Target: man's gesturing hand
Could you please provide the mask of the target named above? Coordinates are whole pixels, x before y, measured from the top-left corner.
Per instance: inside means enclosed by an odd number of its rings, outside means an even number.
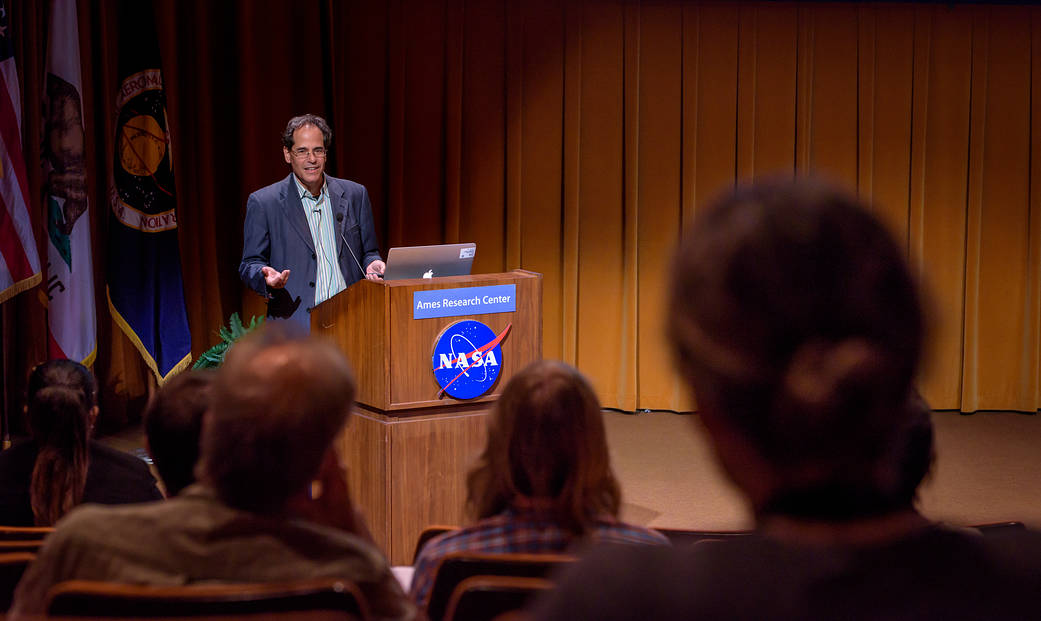
[[[285,270],[280,272],[268,266],[263,266],[261,270],[266,282],[267,286],[273,289],[279,289],[284,287],[290,274],[290,270]]]

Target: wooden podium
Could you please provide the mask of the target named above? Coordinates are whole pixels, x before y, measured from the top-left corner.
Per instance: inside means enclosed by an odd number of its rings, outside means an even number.
[[[541,274],[517,270],[506,273],[389,281],[362,280],[318,306],[311,313],[311,333],[331,339],[349,356],[358,382],[357,408],[339,445],[348,467],[352,498],[365,513],[374,536],[394,565],[411,565],[413,548],[420,531],[430,524],[461,524],[464,520],[466,471],[484,444],[486,415],[508,380],[522,367],[541,358],[542,330]],[[433,373],[432,352],[439,335],[450,325],[465,318],[483,322],[497,335],[509,326],[509,331],[500,344],[502,354],[498,380],[486,394],[465,402],[443,395]],[[414,319],[414,294],[418,291],[494,286],[515,285],[515,311]]]

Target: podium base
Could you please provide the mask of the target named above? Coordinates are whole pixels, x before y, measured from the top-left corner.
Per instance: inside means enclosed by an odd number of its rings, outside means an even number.
[[[358,407],[340,441],[341,453],[347,464],[350,492],[358,507],[363,511],[376,542],[387,554],[392,565],[412,565],[415,542],[424,527],[434,524],[462,525],[465,519],[466,475],[485,443],[486,422],[492,403],[448,406],[433,413],[427,409],[422,415],[392,416]]]

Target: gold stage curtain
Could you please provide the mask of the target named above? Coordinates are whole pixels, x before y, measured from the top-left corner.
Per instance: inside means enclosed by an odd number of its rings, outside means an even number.
[[[366,148],[337,152],[372,182],[382,181],[389,244],[478,241],[477,270],[531,269],[545,274],[544,354],[574,363],[592,378],[605,405],[625,409],[690,409],[693,405],[670,370],[667,345],[662,334],[662,303],[671,248],[701,202],[736,182],[768,174],[823,174],[845,183],[873,203],[904,245],[931,298],[931,352],[919,386],[935,409],[1035,411],[1038,407],[1041,229],[1041,14],[1036,7],[818,3],[571,2],[543,0],[471,2],[392,2],[384,9],[334,4],[335,23],[350,24],[351,31],[333,41],[347,78],[336,83],[336,107],[354,135],[367,136]]]
[[[184,274],[195,355],[216,342],[216,328],[234,310],[262,313],[262,301],[238,283],[237,272],[246,195],[286,175],[278,134],[289,116],[307,111],[327,115],[336,134],[328,170],[368,186],[383,247],[461,241],[478,242],[474,271],[534,270],[544,275],[544,356],[574,363],[591,378],[605,407],[691,410],[695,406],[672,370],[661,317],[670,251],[701,203],[737,182],[769,174],[820,174],[839,180],[873,203],[905,248],[930,297],[931,350],[919,387],[935,409],[1037,411],[1041,402],[1041,8],[1032,6],[557,0],[368,0],[312,2],[157,0],[160,35],[173,135]],[[83,1],[85,60],[94,83],[89,130],[102,167],[107,160],[114,61],[111,7]],[[116,409],[147,393],[147,378],[99,305],[99,374]],[[32,303],[28,293],[5,305],[4,342],[18,344],[9,367],[30,363],[34,336],[15,336],[11,315]],[[94,213],[105,214],[104,174],[98,171]],[[99,238],[94,263],[104,266],[104,242]]]

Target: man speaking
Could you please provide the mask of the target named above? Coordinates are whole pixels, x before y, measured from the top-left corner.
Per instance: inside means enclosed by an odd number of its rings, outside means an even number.
[[[325,175],[324,170],[332,135],[327,122],[319,116],[307,114],[291,118],[282,136],[284,157],[293,172],[285,179],[249,195],[244,226],[243,254],[239,269],[241,280],[268,300],[268,317],[288,319],[309,332],[311,309],[362,278],[379,279],[386,268],[379,254],[370,201],[365,187],[354,182]]]

